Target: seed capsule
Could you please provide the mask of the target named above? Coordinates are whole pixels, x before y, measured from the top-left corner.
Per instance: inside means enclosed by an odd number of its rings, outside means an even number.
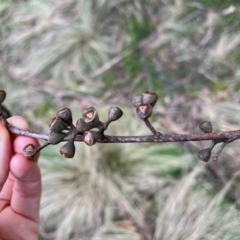
[[[86,123],[83,119],[84,118],[80,118],[80,120],[79,118],[76,124],[76,129],[78,133],[84,133],[84,132],[89,130],[93,128],[92,127],[91,124]]]
[[[63,157],[68,158],[73,158],[75,154],[75,147],[74,142],[70,141],[69,141],[60,148],[60,153]]]
[[[91,123],[91,125],[95,125],[94,126],[98,124],[99,122],[99,117],[97,112],[95,108],[94,107],[90,107],[85,110],[84,111],[82,115],[83,115],[83,118],[86,123]]]
[[[68,108],[64,108],[62,109],[57,112],[57,116],[65,122],[70,123],[72,122],[72,113],[70,109]]]
[[[96,127],[96,128],[100,126],[101,122],[99,120],[98,114],[95,108],[94,107],[90,107],[85,110],[84,109],[83,116],[83,120],[92,128]]]
[[[143,103],[148,104],[149,104],[153,107],[156,103],[158,99],[158,95],[156,93],[147,91],[143,93],[142,97]]]
[[[58,133],[64,130],[67,130],[68,129],[66,125],[63,121],[63,120],[58,117],[54,117],[51,121],[49,125],[50,130],[54,132]]]
[[[139,106],[136,109],[136,113],[139,118],[144,120],[145,119],[149,118],[150,117],[152,112],[152,108],[150,104],[143,104]]]
[[[113,106],[109,109],[108,114],[108,122],[110,122],[118,120],[123,115],[123,111],[118,107],[114,106],[113,108]]]
[[[30,158],[30,159],[33,158],[36,153],[37,149],[37,148],[36,146],[32,144],[29,144],[25,146],[23,150],[23,152],[24,156]]]
[[[140,106],[143,102],[143,98],[142,94],[140,95],[136,95],[132,97],[132,104],[136,107]]]
[[[209,148],[201,150],[198,152],[198,156],[202,161],[207,162],[208,162],[211,157],[211,149]]]
[[[56,132],[51,131],[49,137],[49,143],[51,143],[53,145],[60,143],[66,136],[67,134],[68,133]]]
[[[0,90],[0,103],[1,105],[4,101],[6,97],[6,92],[4,90]]]
[[[203,131],[205,133],[211,133],[212,131],[212,126],[211,122],[207,121],[206,121],[202,123],[201,123],[199,127],[201,131]]]
[[[86,145],[87,144],[89,146],[91,146],[95,144],[96,143],[96,139],[94,134],[92,132],[88,131],[86,131],[83,136],[83,139]]]

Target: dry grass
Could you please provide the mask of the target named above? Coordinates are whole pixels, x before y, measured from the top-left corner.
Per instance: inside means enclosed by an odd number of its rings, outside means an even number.
[[[238,215],[234,206],[228,205],[222,205],[225,195],[229,185],[218,194],[215,196],[210,196],[204,188],[196,188],[196,181],[197,177],[202,171],[202,169],[198,167],[186,176],[167,193],[167,197],[163,203],[160,193],[159,196],[159,208],[158,217],[156,223],[156,231],[153,239],[169,239],[173,240],[182,239],[190,240],[211,239],[237,239],[239,234],[238,224],[239,226]]]
[[[186,133],[199,131],[198,126],[201,121],[212,120],[214,130],[230,130],[238,128],[240,95],[239,64],[239,4],[233,1],[207,0],[202,1],[182,0],[174,1],[154,0],[144,1],[106,0],[80,1],[11,0],[0,3],[1,36],[0,47],[1,88],[6,89],[9,95],[6,102],[14,114],[25,115],[35,130],[48,131],[46,123],[53,117],[57,109],[67,106],[73,109],[76,119],[80,116],[83,108],[93,105],[103,114],[107,111],[106,104],[129,105],[131,94],[153,89],[159,94],[160,98],[152,120],[157,128],[164,132]],[[177,145],[132,145],[106,146],[98,145],[90,148],[78,143],[77,156],[72,160],[65,160],[58,156],[58,147],[51,147],[43,151],[40,162],[43,174],[42,223],[41,233],[44,239],[92,239],[96,240],[105,239],[190,239],[239,239],[237,210],[233,204],[239,200],[237,174],[239,170],[239,149],[237,144],[231,145],[225,149],[219,163],[214,165],[197,162],[196,152],[209,143],[194,143]],[[134,117],[129,109],[125,109],[125,117],[111,127],[112,133],[123,135],[148,133],[143,124]]]
[[[70,239],[70,236],[80,236],[84,239],[92,238],[95,239],[103,239],[114,226],[116,238],[125,239],[131,234],[133,238],[139,239],[142,234],[149,239],[151,235],[149,227],[146,221],[145,216],[147,209],[147,198],[151,197],[162,188],[174,179],[163,177],[175,169],[179,169],[187,171],[191,164],[186,155],[182,156],[180,155],[178,159],[182,158],[182,161],[178,161],[171,155],[171,151],[179,152],[178,148],[172,146],[167,148],[163,146],[150,146],[143,148],[140,145],[108,146],[97,145],[89,148],[83,144],[78,144],[77,149],[77,156],[73,159],[67,161],[56,156],[51,152],[43,154],[41,160],[41,167],[43,175],[43,181],[42,216],[43,226],[46,225],[45,232],[54,231],[54,239]],[[130,114],[124,118],[126,119],[114,124],[115,128],[112,126],[114,134],[132,134],[140,128],[135,124],[129,125],[127,119],[131,119],[131,115],[126,108],[125,112]],[[127,222],[126,227],[117,226],[122,222]],[[132,229],[129,233],[128,228]]]
[[[206,172],[204,163],[197,164],[197,157],[186,154],[176,145],[167,146],[163,145],[137,145],[129,144],[116,146],[104,145],[96,145],[92,147],[88,147],[83,144],[77,144],[77,156],[71,160],[60,159],[53,150],[43,152],[41,160],[41,167],[43,176],[42,221],[42,234],[48,239],[107,239],[112,237],[118,239],[203,239],[207,236],[210,239],[236,239],[239,233],[237,226],[238,222],[235,206],[229,203],[224,205],[225,197],[231,187],[231,183],[217,195],[214,185],[206,179]],[[131,113],[125,108],[125,116],[111,128],[114,134],[129,135],[136,133],[141,134],[147,133],[137,124],[127,120],[131,118]]]

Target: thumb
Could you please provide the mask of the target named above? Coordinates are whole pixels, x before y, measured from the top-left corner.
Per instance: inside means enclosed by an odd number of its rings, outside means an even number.
[[[9,172],[10,165],[10,161],[12,154],[12,147],[9,133],[8,131],[2,122],[0,122],[0,191],[1,191],[4,184],[7,179]]]

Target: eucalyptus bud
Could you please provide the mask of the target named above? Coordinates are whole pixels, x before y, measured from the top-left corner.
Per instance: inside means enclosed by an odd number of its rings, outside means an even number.
[[[76,124],[76,129],[78,133],[84,133],[84,132],[89,130],[93,128],[92,127],[91,124],[86,123],[83,119],[84,118],[80,118],[80,120],[79,118]]]
[[[86,131],[83,136],[83,139],[86,145],[87,144],[89,146],[91,146],[95,144],[96,142],[96,138],[93,132],[87,131]]]
[[[29,144],[25,146],[23,150],[23,152],[24,156],[29,158],[33,158],[37,151],[37,147],[36,146],[32,144]]]
[[[67,133],[59,132],[55,132],[51,131],[49,135],[49,143],[53,145],[60,143],[67,135]]]
[[[201,131],[203,131],[205,133],[212,133],[212,126],[211,122],[207,121],[206,121],[202,123],[201,123],[199,127]]]
[[[142,96],[142,100],[144,104],[149,104],[153,107],[156,103],[158,99],[158,95],[156,93],[147,91],[143,93]]]
[[[0,90],[0,103],[1,105],[4,101],[6,97],[6,92],[4,90]]]
[[[60,153],[63,157],[68,158],[73,158],[75,154],[75,146],[73,141],[70,141],[66,143],[60,148]]]
[[[54,117],[51,121],[49,125],[50,130],[54,132],[62,132],[60,131],[66,130],[68,129],[66,125],[63,121],[63,120],[58,117]]]
[[[213,149],[208,148],[206,149],[201,150],[198,152],[198,156],[202,161],[207,162],[208,162],[211,157],[211,150]]]
[[[143,99],[142,94],[140,95],[136,95],[132,97],[132,104],[136,107],[137,107],[143,103]]]
[[[143,104],[139,106],[136,109],[136,113],[139,118],[144,120],[145,119],[149,118],[150,117],[152,112],[152,108],[150,104]]]
[[[83,115],[83,118],[86,123],[91,123],[91,125],[95,125],[99,123],[99,117],[97,112],[95,108],[94,107],[90,107],[85,110],[84,111],[82,115]]]
[[[65,122],[70,123],[72,122],[72,113],[70,109],[68,108],[64,108],[62,109],[57,112],[57,116]]]
[[[119,107],[115,106],[113,108],[113,106],[109,109],[108,114],[108,122],[110,122],[118,120],[123,114],[123,112]]]

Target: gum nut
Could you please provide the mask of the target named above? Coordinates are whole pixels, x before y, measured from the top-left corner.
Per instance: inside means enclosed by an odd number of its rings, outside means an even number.
[[[79,118],[76,124],[76,129],[78,133],[84,133],[84,132],[89,130],[93,127],[87,123],[82,119],[84,118],[80,118],[80,120]]]
[[[207,121],[206,121],[202,123],[201,123],[199,127],[202,132],[207,133],[211,133],[212,131],[212,126],[211,122]]]
[[[95,144],[96,142],[96,140],[94,134],[91,132],[88,131],[84,133],[83,138],[83,139],[86,145],[87,144],[89,146],[91,146]]]
[[[90,107],[85,110],[84,111],[82,115],[85,122],[88,123],[94,123],[99,121],[98,113],[97,112],[95,108],[94,107]]]
[[[111,121],[115,121],[119,119],[123,115],[123,111],[118,107],[116,106],[114,106],[110,108],[108,112],[108,119],[109,123]]]
[[[36,154],[37,148],[36,146],[32,144],[29,144],[25,146],[23,150],[23,153],[25,157],[31,158]]]
[[[73,142],[69,141],[60,148],[60,153],[63,157],[68,158],[73,158],[75,154],[75,146]]]
[[[153,107],[156,103],[158,99],[158,95],[156,93],[148,91],[144,92],[142,96],[143,96],[143,103],[149,104]]]
[[[67,130],[67,126],[66,125],[63,121],[63,120],[58,117],[54,117],[51,121],[49,125],[50,130],[56,132],[60,132],[64,130]]]
[[[141,119],[146,119],[150,117],[152,112],[152,108],[150,104],[143,104],[141,105],[136,108],[136,112],[137,116]]]
[[[57,112],[57,116],[63,120],[63,121],[68,122],[72,122],[72,113],[70,109],[68,108],[64,108],[62,109]]]
[[[208,162],[211,156],[211,151],[208,147],[208,149],[204,149],[199,151],[198,154],[198,156],[202,161],[207,162]]]
[[[67,135],[67,133],[55,132],[51,131],[49,137],[49,143],[52,143],[50,144],[55,145],[61,142]]]
[[[143,99],[142,94],[140,95],[136,95],[132,97],[132,104],[136,107],[137,107],[143,103]]]

